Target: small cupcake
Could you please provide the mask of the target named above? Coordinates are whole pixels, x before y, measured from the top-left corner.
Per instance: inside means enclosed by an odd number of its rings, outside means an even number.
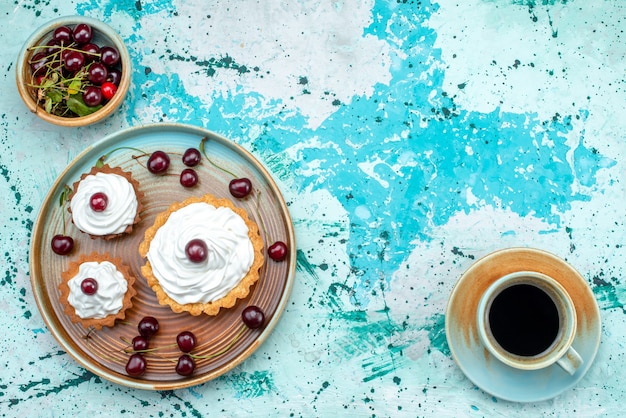
[[[103,326],[112,327],[117,319],[125,319],[126,311],[133,305],[131,300],[136,294],[134,287],[135,278],[131,273],[129,267],[123,264],[121,258],[111,258],[109,254],[99,254],[95,252],[89,255],[81,255],[77,260],[70,263],[67,270],[62,273],[62,281],[59,286],[61,293],[60,300],[64,307],[64,311],[74,323],[80,323],[86,328],[93,327],[100,330]]]
[[[218,199],[210,194],[199,197],[191,197],[182,202],[175,203],[156,217],[154,224],[146,231],[144,240],[139,247],[139,254],[148,260],[140,270],[162,305],[169,305],[174,312],[188,312],[195,316],[202,314],[217,315],[220,309],[233,307],[237,300],[247,297],[251,286],[257,282],[264,261],[263,242],[256,224],[249,217],[244,209],[236,207],[228,199]]]
[[[140,213],[143,208],[141,201],[143,194],[139,191],[138,184],[132,177],[130,173],[124,171],[120,168],[105,165],[101,167],[93,167],[90,172],[82,175],[79,181],[74,183],[72,192],[69,197],[70,201],[69,211],[71,212],[73,223],[83,232],[88,234],[93,238],[111,239],[132,232],[133,226],[140,221]]]

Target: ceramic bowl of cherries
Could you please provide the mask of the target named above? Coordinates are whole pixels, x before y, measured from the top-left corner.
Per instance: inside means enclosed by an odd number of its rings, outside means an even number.
[[[110,27],[102,22],[85,16],[69,16],[55,19],[47,23],[34,32],[25,43],[20,52],[16,67],[16,79],[18,91],[26,106],[41,119],[60,126],[73,127],[86,126],[100,121],[111,115],[122,104],[130,85],[131,63],[127,49],[119,35]]]

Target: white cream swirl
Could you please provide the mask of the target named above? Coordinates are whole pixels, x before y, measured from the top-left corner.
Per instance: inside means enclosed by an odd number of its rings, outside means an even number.
[[[95,261],[82,263],[79,267],[78,274],[68,281],[69,290],[68,301],[74,308],[77,315],[83,319],[100,319],[113,314],[117,314],[123,306],[123,300],[128,288],[128,283],[121,272],[119,272],[114,264],[108,261],[98,262]],[[87,278],[92,278],[96,280],[97,284],[97,289],[96,293],[92,295],[88,295],[82,292],[81,287],[81,282]]]
[[[147,257],[151,265],[153,274],[167,295],[180,304],[212,302],[224,296],[237,285],[248,272],[254,260],[254,249],[248,234],[248,228],[244,220],[230,208],[218,207],[202,202],[190,204],[170,214],[164,225],[159,228],[151,242]],[[185,251],[186,246],[192,239],[202,239],[208,247],[208,258],[200,263],[189,261]]]
[[[123,176],[117,174],[100,172],[85,177],[78,185],[77,189],[70,202],[73,222],[80,230],[89,234],[99,236],[123,233],[128,227],[134,223],[138,205],[136,194],[132,184]],[[93,210],[90,205],[91,196],[99,191],[107,196],[108,202],[105,210],[98,212]]]

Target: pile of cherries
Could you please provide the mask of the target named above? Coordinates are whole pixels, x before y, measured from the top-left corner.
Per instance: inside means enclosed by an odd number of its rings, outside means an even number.
[[[39,90],[38,99],[47,111],[58,116],[69,117],[84,116],[94,112],[113,98],[117,91],[122,75],[122,71],[119,52],[114,46],[104,45],[100,46],[93,42],[93,30],[89,24],[79,23],[73,27],[65,26],[58,27],[53,31],[52,39],[45,44],[31,47],[34,53],[29,62],[34,82],[32,86]]]
[[[135,336],[132,341],[132,353],[128,360],[125,369],[128,376],[137,377],[141,376],[146,372],[147,364],[145,353],[152,351],[158,350],[158,348],[149,349],[149,339],[159,331],[159,324],[157,319],[151,316],[148,316],[141,319],[138,325],[138,329],[139,335]],[[193,374],[196,368],[196,359],[209,358],[209,357],[198,356],[190,353],[197,345],[197,339],[193,332],[185,330],[179,333],[176,338],[176,344],[182,353],[179,357],[175,369],[176,373],[182,376],[189,376]],[[242,312],[242,321],[245,327],[252,329],[260,328],[264,323],[265,319],[263,311],[257,306],[252,305],[245,308]],[[241,335],[239,334],[233,338],[237,339]]]

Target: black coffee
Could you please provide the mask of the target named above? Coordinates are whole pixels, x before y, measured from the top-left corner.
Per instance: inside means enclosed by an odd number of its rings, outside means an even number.
[[[489,319],[491,331],[497,342],[508,352],[522,356],[533,356],[541,353],[551,346],[557,336],[559,328],[559,315],[556,307],[551,297],[538,287],[527,284],[519,284],[507,288],[497,295],[493,301],[489,314]]]

